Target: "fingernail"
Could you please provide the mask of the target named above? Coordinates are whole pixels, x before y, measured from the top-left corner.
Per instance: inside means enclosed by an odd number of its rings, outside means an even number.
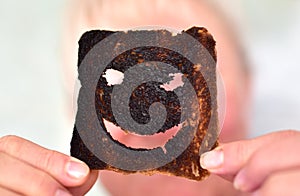
[[[207,152],[201,155],[200,162],[202,168],[210,170],[211,169],[216,169],[221,167],[224,161],[224,154],[222,149],[220,148],[216,148],[215,150]]]
[[[84,177],[88,175],[89,171],[89,167],[83,162],[79,160],[72,157],[68,163],[67,162],[66,168],[68,175],[73,178],[79,179]]]
[[[70,193],[65,191],[66,190],[58,189],[55,194],[55,196],[72,196]]]

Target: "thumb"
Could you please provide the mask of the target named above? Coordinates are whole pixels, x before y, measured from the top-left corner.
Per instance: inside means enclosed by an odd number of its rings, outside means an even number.
[[[208,170],[212,173],[216,174],[228,180],[232,181],[234,177],[245,164],[249,159],[255,151],[264,146],[266,146],[276,138],[280,139],[277,134],[270,134],[253,139],[248,140],[244,140],[223,144],[211,151],[205,153],[201,155],[200,161],[201,167]]]

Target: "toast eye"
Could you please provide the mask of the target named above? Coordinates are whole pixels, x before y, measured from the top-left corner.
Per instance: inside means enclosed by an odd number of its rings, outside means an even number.
[[[108,87],[109,86],[114,85],[121,84],[124,78],[124,74],[121,72],[117,70],[113,69],[107,69],[105,73],[104,71],[103,77],[106,79]]]

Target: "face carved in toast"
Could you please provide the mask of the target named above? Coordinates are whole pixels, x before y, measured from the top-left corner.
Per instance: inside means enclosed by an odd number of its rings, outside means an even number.
[[[161,147],[164,151],[166,153],[164,146],[167,142],[175,136],[182,127],[182,123],[177,125],[170,128],[164,132],[154,133],[150,135],[142,135],[122,130],[122,128],[103,118],[103,122],[107,130],[113,139],[131,148],[153,149],[159,147]],[[124,78],[124,74],[123,73],[113,69],[107,69],[103,76],[106,80],[109,86],[114,85],[121,84]],[[159,87],[167,91],[172,91],[178,87],[185,85],[182,80],[183,74],[179,73],[174,74],[168,74],[173,77],[172,80],[161,85]],[[130,100],[134,99],[134,96],[140,96],[139,98],[140,102],[145,101],[141,96],[145,96],[150,97],[147,94],[155,92],[154,85],[146,90],[145,89],[146,85],[142,84],[134,90],[130,98]],[[131,111],[131,116],[135,118],[134,120],[140,123],[145,123],[149,122],[149,107],[147,107],[141,112],[139,116],[133,115],[134,111],[133,109],[137,104],[130,103],[129,106]],[[173,102],[173,108],[180,104],[178,101],[175,101],[175,105]],[[142,103],[138,104],[142,106]],[[139,108],[135,108],[136,110]]]

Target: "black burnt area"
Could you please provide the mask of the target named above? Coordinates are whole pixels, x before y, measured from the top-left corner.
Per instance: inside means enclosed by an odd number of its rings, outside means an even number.
[[[166,121],[165,125],[166,125],[165,129],[172,128],[180,123],[181,112],[180,103],[178,99],[176,94],[172,91],[167,91],[159,86],[163,83],[155,82],[148,82],[140,85],[134,90],[130,98],[129,106],[130,110],[132,116],[135,121],[141,124],[146,124],[150,121],[149,108],[153,103],[158,102],[162,103],[165,106],[167,114]],[[161,115],[159,114],[153,114],[156,115]]]
[[[77,66],[80,67],[80,65],[84,58],[91,49],[99,42],[107,37],[111,35],[116,32],[110,31],[105,31],[94,30],[86,32],[81,36],[81,37],[78,43],[79,44],[78,57],[78,62]]]
[[[190,35],[202,44],[210,54],[213,57],[214,61],[217,61],[217,57],[215,48],[216,42],[211,34],[209,34],[207,29],[202,27],[193,27],[185,31],[182,31]]]
[[[113,85],[109,86],[106,80],[103,76],[108,69],[112,69],[124,72],[139,63],[153,61],[163,62],[176,68],[178,72],[186,75],[196,90],[200,87],[194,83],[196,77],[200,77],[189,73],[194,73],[193,67],[193,63],[180,54],[172,50],[160,47],[138,47],[125,51],[116,57],[107,65],[99,79],[97,85],[97,89],[95,93],[95,108],[100,122],[105,119],[113,123],[117,126],[119,126],[114,117],[111,106],[111,96],[113,89]],[[159,86],[163,83],[153,82],[148,82],[143,84],[142,84],[132,92],[129,105],[132,117],[137,123],[145,124],[150,121],[149,108],[152,103],[159,102],[164,105],[167,112],[166,120],[164,124],[156,133],[164,132],[180,123],[181,112],[179,99],[175,93],[171,91],[167,91]]]
[[[77,126],[74,126],[72,139],[71,142],[71,151],[70,149],[71,156],[79,158],[86,163],[88,163],[89,167],[92,169],[96,168],[103,169],[107,167],[107,164],[98,159],[98,158],[85,146],[89,144],[84,144],[80,136],[76,127]]]
[[[167,48],[150,46],[146,46],[142,47],[137,47],[126,51],[120,54],[111,61],[107,66],[103,73],[108,69],[114,69],[123,72],[139,63],[151,61],[156,61],[165,63],[170,65],[176,68],[182,73],[187,74],[192,72],[193,70],[193,63],[191,62],[186,58],[180,54]]]

